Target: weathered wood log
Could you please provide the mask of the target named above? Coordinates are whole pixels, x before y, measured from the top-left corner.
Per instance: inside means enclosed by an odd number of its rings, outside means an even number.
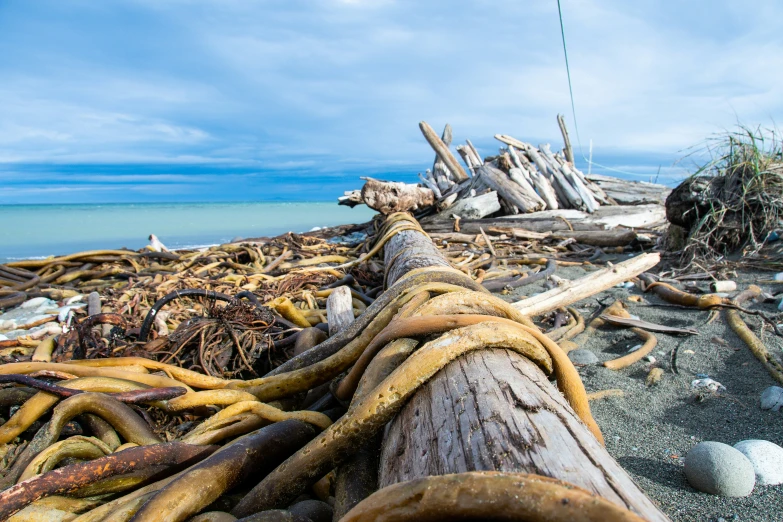
[[[472,151],[469,146],[465,145],[460,145],[456,147],[456,149],[460,155],[466,165],[471,172],[475,175],[477,169],[481,166],[481,162],[475,158]]]
[[[435,200],[433,191],[427,188],[418,187],[417,185],[398,182],[389,182],[363,177],[366,182],[361,191],[361,198],[367,206],[386,215],[391,213],[409,211],[434,205]]]
[[[558,125],[559,125],[564,142],[564,151],[567,161],[571,163],[571,164],[575,164],[573,152],[571,144],[570,139],[563,115],[558,114],[557,117]]]
[[[579,279],[571,281],[544,293],[513,303],[513,306],[525,315],[534,316],[546,313],[589,297],[638,275],[657,265],[660,261],[660,253],[647,253],[635,257],[623,262],[592,273]]]
[[[497,193],[492,190],[483,194],[473,197],[462,198],[452,205],[445,211],[433,215],[423,219],[422,222],[433,221],[450,221],[453,215],[457,215],[464,219],[480,219],[488,215],[495,213],[501,209]]]
[[[478,170],[477,177],[493,190],[507,203],[519,211],[524,213],[533,212],[541,207],[540,203],[525,193],[521,187],[515,183],[502,171],[489,164],[485,164]]]
[[[461,223],[462,232],[478,234],[480,226],[489,231],[489,227],[505,227],[520,228],[541,233],[573,230],[577,231],[588,230],[603,230],[618,227],[638,228],[645,229],[666,223],[666,212],[663,206],[654,204],[634,206],[601,206],[592,214],[572,209],[545,210],[533,213],[482,219],[464,219]],[[447,232],[452,229],[442,221],[431,219],[424,219],[421,224],[427,232]]]
[[[665,203],[667,197],[672,189],[663,185],[653,183],[629,181],[607,176],[592,174],[586,178],[595,183],[610,197],[616,201],[619,205],[635,205],[656,203],[662,205]]]
[[[447,123],[444,128],[443,132],[441,136],[441,140],[447,148],[451,145],[453,134],[451,126]],[[433,173],[437,173],[440,169],[444,171],[449,175],[450,174],[446,165],[445,164],[436,153],[432,169]]]
[[[593,436],[537,366],[526,359],[506,350],[485,350],[460,357],[450,363],[422,386],[387,428],[382,447],[379,481],[381,487],[402,481],[426,476],[477,470],[499,470],[536,473],[568,481],[595,493],[652,521],[668,521]],[[393,237],[383,248],[387,267],[392,264],[387,283],[392,284],[412,268],[446,266],[445,261],[426,236],[414,231],[404,231]]]
[[[354,190],[352,191],[345,191],[343,196],[338,197],[338,205],[343,205],[348,206],[352,208],[365,202],[362,199],[360,190]]]
[[[423,175],[419,172],[418,176],[421,182],[428,188],[433,191],[434,195],[436,199],[441,199],[442,195],[439,188],[435,182],[431,178],[430,173],[431,172],[427,171],[427,175]]]
[[[462,181],[470,178],[464,170],[450,151],[447,145],[441,140],[430,126],[426,122],[422,121],[419,125],[424,136],[430,144],[436,153],[447,167],[456,181]]]
[[[595,211],[599,205],[595,198],[583,182],[575,173],[570,164],[566,163],[560,163],[550,149],[549,144],[545,144],[540,146],[541,151],[550,163],[553,169],[557,169],[571,186],[576,191],[583,203],[586,211],[591,213]]]
[[[588,245],[603,247],[611,247],[626,246],[632,243],[636,239],[637,235],[632,229],[617,228],[616,229],[589,231],[565,231],[553,233],[551,237],[555,239],[574,239],[576,242]]]

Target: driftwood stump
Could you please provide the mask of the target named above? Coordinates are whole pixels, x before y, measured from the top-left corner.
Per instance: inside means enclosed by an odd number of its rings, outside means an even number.
[[[434,193],[431,189],[419,187],[415,184],[407,184],[399,182],[389,182],[377,180],[370,178],[362,178],[367,181],[361,191],[361,198],[367,206],[385,215],[397,212],[409,211],[434,205]]]

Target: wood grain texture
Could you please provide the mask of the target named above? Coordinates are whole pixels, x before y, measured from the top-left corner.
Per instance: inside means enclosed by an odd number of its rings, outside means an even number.
[[[450,267],[450,265],[441,255],[430,239],[416,231],[405,230],[395,234],[387,243],[384,248],[384,259],[387,275],[386,279],[387,287],[391,285],[404,274],[413,269],[427,267]]]
[[[379,487],[426,476],[481,470],[510,471],[534,473],[566,481],[591,491],[652,521],[667,520],[579,420],[561,395],[534,364],[515,353],[504,350],[485,350],[460,357],[444,368],[419,390],[387,428],[382,447]]]

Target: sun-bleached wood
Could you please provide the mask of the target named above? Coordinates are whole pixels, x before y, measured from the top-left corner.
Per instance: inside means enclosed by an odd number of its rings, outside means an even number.
[[[422,121],[419,125],[422,132],[425,138],[430,144],[436,153],[448,168],[456,181],[462,181],[468,179],[469,177],[447,146],[437,135],[431,127],[426,122]]]
[[[362,177],[366,182],[361,191],[361,199],[367,206],[384,214],[414,210],[433,205],[435,200],[433,191],[427,188],[420,187],[415,184],[407,184],[399,182],[391,182],[376,180],[372,178]]]
[[[329,332],[330,337],[349,326],[354,321],[354,317],[352,303],[352,296],[350,290],[347,286],[341,286],[334,289],[327,299],[326,307]]]
[[[546,313],[589,297],[638,275],[652,268],[660,262],[660,253],[645,253],[618,264],[599,270],[581,278],[573,280],[551,290],[514,303],[513,306],[522,313],[531,317]]]

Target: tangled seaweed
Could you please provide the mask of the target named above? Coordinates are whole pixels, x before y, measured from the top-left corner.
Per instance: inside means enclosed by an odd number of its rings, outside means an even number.
[[[384,426],[413,394],[451,360],[470,351],[496,347],[513,350],[534,362],[544,375],[552,373],[569,404],[599,441],[600,431],[592,418],[580,376],[554,339],[573,337],[585,326],[577,310],[556,312],[549,338],[508,303],[489,293],[549,279],[559,267],[595,260],[596,248],[542,240],[521,243],[499,236],[441,242],[442,266],[410,269],[398,266],[399,254],[385,265],[374,256],[400,231],[424,232],[408,214],[396,214],[364,227],[373,237],[355,248],[317,237],[289,234],[268,240],[219,246],[198,252],[97,251],[1,266],[0,282],[7,281],[3,304],[40,296],[60,300],[91,291],[100,293],[102,307],[74,310],[65,332],[40,339],[24,339],[10,348],[19,350],[0,370],[0,411],[7,421],[0,427],[0,520],[22,520],[35,516],[90,522],[102,520],[235,520],[240,516],[267,520],[331,520],[333,490],[350,489],[333,511],[348,520],[364,519],[386,501],[403,502],[405,495],[425,486],[432,492],[422,514],[450,508],[460,517],[459,506],[450,505],[445,492],[455,486],[475,493],[475,516],[491,515],[481,498],[501,489],[531,499],[556,520],[565,520],[586,505],[596,520],[603,513],[615,520],[636,520],[635,514],[567,484],[533,475],[467,474],[396,486],[376,492],[372,477],[360,489],[348,475],[373,477],[370,448]],[[337,286],[349,287],[355,322],[327,338],[327,299]],[[530,514],[509,503],[504,519],[519,521]]]

